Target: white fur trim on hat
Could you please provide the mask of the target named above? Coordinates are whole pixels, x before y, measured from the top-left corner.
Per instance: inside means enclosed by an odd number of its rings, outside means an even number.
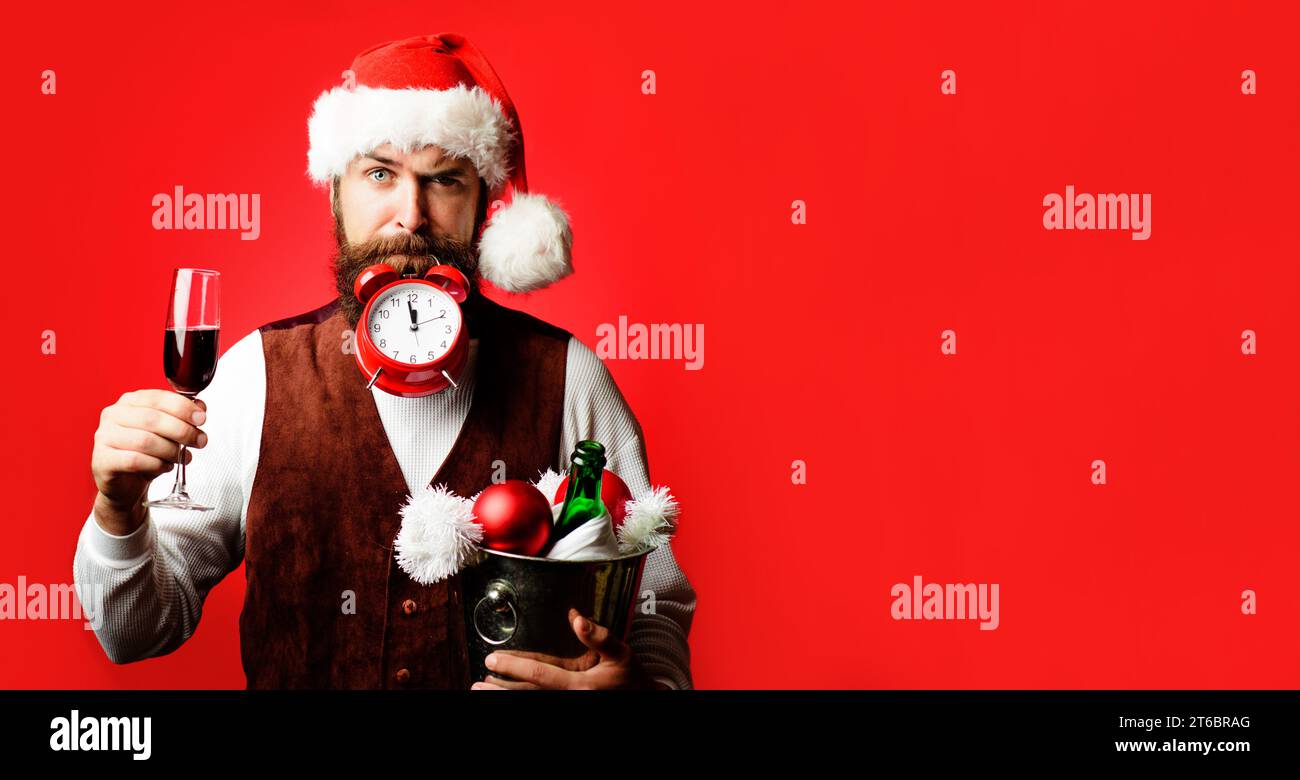
[[[342,176],[353,159],[389,142],[407,153],[428,145],[438,145],[450,155],[470,160],[492,191],[501,186],[511,175],[509,151],[516,136],[499,101],[481,88],[459,85],[445,90],[417,89],[386,89],[356,86],[352,89],[338,87],[322,93],[315,102],[309,122],[308,173],[315,182],[322,185],[334,176]]]
[[[571,255],[572,235],[566,213],[542,194],[514,192],[510,203],[494,213],[479,242],[479,269],[482,276],[504,291],[515,293],[531,292],[558,281],[572,273]]]

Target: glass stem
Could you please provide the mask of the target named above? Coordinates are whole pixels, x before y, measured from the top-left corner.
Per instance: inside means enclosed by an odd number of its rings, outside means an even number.
[[[176,482],[173,488],[172,496],[189,501],[186,484],[186,469],[185,462],[186,446],[182,441],[179,445],[178,462],[178,473]],[[181,394],[192,401],[196,398],[197,393],[186,392]]]
[[[187,498],[185,462],[186,445],[181,442],[179,450],[179,470],[177,482],[173,489],[173,494]]]

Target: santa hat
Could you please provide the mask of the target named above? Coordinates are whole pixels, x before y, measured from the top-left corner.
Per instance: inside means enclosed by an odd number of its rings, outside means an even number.
[[[461,34],[442,33],[381,44],[358,54],[351,66],[349,83],[323,92],[315,101],[309,123],[308,173],[318,185],[344,173],[352,159],[388,142],[408,153],[429,144],[439,146],[450,155],[471,161],[488,187],[488,200],[509,200],[486,220],[478,240],[480,274],[499,288],[516,293],[538,290],[570,274],[572,237],[566,213],[546,196],[529,192],[525,173],[523,133],[514,105],[488,60]]]

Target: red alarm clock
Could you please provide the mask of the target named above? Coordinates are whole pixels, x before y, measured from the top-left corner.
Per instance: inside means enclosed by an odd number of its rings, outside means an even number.
[[[468,296],[469,282],[459,270],[450,265],[437,265],[427,271],[423,278],[400,277],[392,266],[381,263],[367,267],[354,282],[354,294],[365,306],[356,327],[356,362],[369,382],[366,387],[376,386],[390,394],[403,397],[424,397],[454,386],[467,362],[469,340],[460,305]]]

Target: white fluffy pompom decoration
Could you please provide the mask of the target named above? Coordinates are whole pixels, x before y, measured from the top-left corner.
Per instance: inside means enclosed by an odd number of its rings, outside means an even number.
[[[565,212],[543,195],[532,193],[514,193],[509,204],[494,213],[479,242],[479,270],[482,276],[496,286],[510,293],[526,293],[545,287],[572,273],[571,255],[572,235]]]
[[[660,486],[639,498],[627,502],[624,522],[618,530],[619,551],[623,554],[632,554],[654,549],[665,543],[676,529],[680,508],[666,486]]]
[[[410,497],[400,511],[402,523],[394,544],[398,564],[417,584],[432,585],[458,572],[483,539],[483,529],[475,520],[472,510],[473,502],[455,495],[443,485],[426,487],[417,494]]]
[[[565,475],[562,473],[558,473],[548,467],[539,476],[532,484],[544,495],[549,503],[553,502],[554,497],[557,490]]]

